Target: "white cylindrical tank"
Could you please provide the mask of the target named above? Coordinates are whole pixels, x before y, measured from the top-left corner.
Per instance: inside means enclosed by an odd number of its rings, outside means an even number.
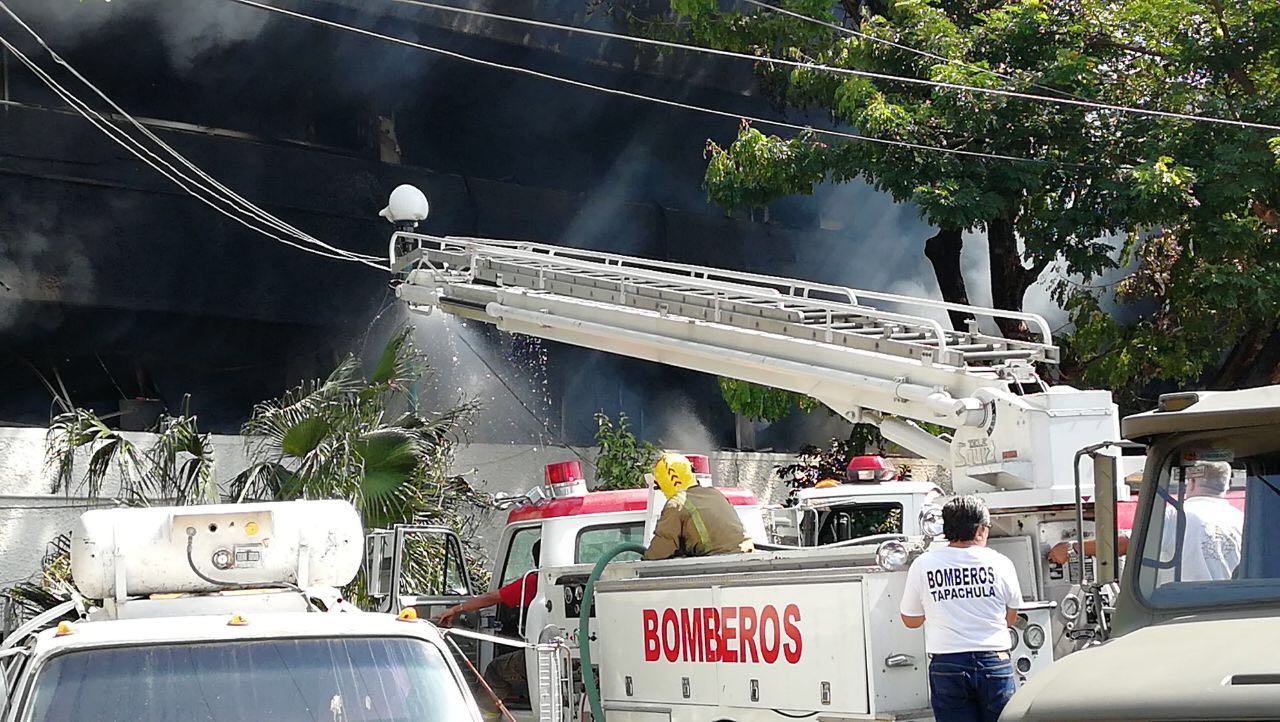
[[[95,510],[82,514],[71,535],[71,566],[74,583],[83,596],[93,599],[172,593],[209,592],[235,585],[257,585],[286,582],[303,586],[339,587],[354,579],[363,556],[363,528],[357,511],[346,500],[277,502]]]

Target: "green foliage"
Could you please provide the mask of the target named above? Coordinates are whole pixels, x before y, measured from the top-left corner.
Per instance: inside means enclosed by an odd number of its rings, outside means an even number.
[[[189,397],[184,397],[184,412],[178,416],[162,415],[155,430],[156,438],[147,449],[141,449],[123,433],[109,427],[103,419],[90,410],[75,407],[69,399],[61,398],[57,400],[65,410],[52,419],[46,438],[46,459],[55,472],[54,491],[82,490],[89,498],[98,498],[109,474],[114,470],[121,486],[121,499],[131,503],[147,503],[151,500],[182,504],[216,501],[218,497],[214,477],[214,459],[208,435],[199,431],[197,417],[188,412]],[[84,475],[77,480],[74,474],[76,456],[88,453]]]
[[[797,462],[775,466],[774,473],[778,478],[794,488],[810,488],[822,480],[833,479],[844,483],[848,463],[853,457],[871,453],[867,450],[873,446],[879,447],[883,442],[878,429],[870,424],[854,424],[847,439],[831,439],[826,449],[810,444],[802,445]]]
[[[1067,373],[1134,399],[1153,381],[1231,386],[1280,379],[1280,136],[1255,130],[1114,112],[758,63],[761,87],[783,107],[828,113],[832,120],[879,139],[1036,159],[1038,163],[957,157],[906,147],[823,138],[807,133],[789,138],[770,136],[744,124],[732,144],[709,142],[706,187],[710,200],[724,207],[757,207],[824,183],[862,179],[898,200],[915,203],[927,221],[945,229],[988,230],[995,304],[1016,309],[1026,288],[1048,267],[1054,270],[1051,292],[1070,312]],[[693,42],[752,54],[938,81],[1280,124],[1280,5],[1271,0],[1080,0],[843,2],[855,16],[833,15],[830,1],[789,0],[782,6],[935,55],[928,57],[770,12],[702,0],[673,0],[674,28]],[[1130,264],[1137,264],[1116,289],[1090,285],[1101,275]],[[1121,322],[1106,311],[1112,299],[1128,307]]]
[[[824,146],[815,142],[809,133],[787,142],[775,136],[766,136],[744,123],[738,137],[728,149],[722,149],[713,142],[708,142],[706,152],[708,163],[705,179],[708,195],[716,203],[725,207],[745,206],[752,207],[764,206],[780,194],[811,193],[813,185],[822,180],[826,171],[821,152]]]
[[[759,385],[734,379],[722,377],[718,379],[723,399],[732,411],[749,419],[771,422],[778,421],[798,409],[808,413],[818,406],[818,402],[813,398],[787,391]]]
[[[405,327],[388,342],[369,378],[364,378],[357,358],[348,356],[326,379],[305,383],[279,397],[256,404],[243,429],[251,464],[227,486],[227,501],[342,498],[358,508],[366,528],[384,528],[400,523],[439,524],[453,528],[467,545],[468,565],[475,579],[484,577],[483,552],[473,543],[477,521],[474,512],[490,505],[488,498],[450,470],[457,445],[465,441],[465,432],[479,406],[472,400],[433,414],[420,411],[409,389],[430,370],[413,342],[413,328]],[[213,454],[208,435],[199,432],[197,418],[186,410],[178,416],[162,416],[154,443],[145,451],[92,412],[63,401],[66,411],[52,419],[46,451],[60,489],[72,489],[77,456],[88,455],[85,472],[77,483],[91,499],[101,496],[107,476],[114,470],[122,482],[124,501],[135,504],[168,503],[180,504],[218,502]],[[426,575],[430,560],[411,549],[405,562],[409,584],[428,583],[426,578],[415,580],[414,569]]]
[[[616,423],[601,411],[594,415],[597,426],[595,440],[599,450],[595,463],[597,490],[608,490],[646,488],[644,475],[650,472],[661,450],[649,442],[638,440],[630,430],[627,416],[624,412],[620,412]]]

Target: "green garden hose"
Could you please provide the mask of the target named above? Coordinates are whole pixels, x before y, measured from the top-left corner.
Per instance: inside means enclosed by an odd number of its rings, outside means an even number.
[[[597,682],[590,656],[589,621],[594,605],[594,586],[607,564],[620,554],[631,552],[643,554],[646,550],[645,546],[632,543],[625,543],[612,548],[597,561],[586,583],[580,608],[578,638],[584,692],[590,705],[594,722],[605,722]]]

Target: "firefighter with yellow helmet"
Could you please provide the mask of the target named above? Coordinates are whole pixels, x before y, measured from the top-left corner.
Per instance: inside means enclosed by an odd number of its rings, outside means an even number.
[[[752,552],[754,547],[734,509],[724,496],[715,488],[699,486],[695,478],[690,461],[682,455],[667,453],[656,462],[653,474],[655,483],[668,500],[656,524],[654,536],[644,556],[648,561],[679,557]]]

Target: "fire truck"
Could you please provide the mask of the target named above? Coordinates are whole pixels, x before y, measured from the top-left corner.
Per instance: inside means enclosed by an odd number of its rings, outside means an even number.
[[[383,215],[399,225],[389,244],[397,295],[415,311],[440,311],[507,330],[808,394],[850,421],[877,425],[884,437],[950,471],[950,493],[981,493],[994,514],[991,545],[1014,561],[1024,593],[1023,613],[1011,636],[1016,671],[1029,680],[1054,659],[1088,641],[1088,626],[1108,605],[1081,591],[1091,566],[1048,564],[1044,555],[1051,545],[1093,532],[1085,500],[1128,501],[1126,459],[1113,443],[1120,438],[1118,414],[1108,392],[1049,385],[1037,370],[1059,361],[1047,323],[1039,316],[754,274],[530,242],[430,236],[413,230],[426,214],[425,199],[415,189],[400,187]],[[612,720],[779,720],[816,715],[823,719],[913,718],[928,715],[923,635],[905,630],[896,616],[906,567],[940,532],[924,509],[937,492],[903,488],[917,513],[900,515],[901,529],[803,549],[804,504],[796,504],[773,529],[791,530],[790,544],[742,557],[613,564],[603,570],[596,607],[581,604],[590,569],[581,565],[538,569],[537,624],[526,623],[523,636],[572,636],[577,615],[591,616],[577,640],[599,668],[601,707]],[[857,505],[861,490],[850,483],[833,492],[810,490],[810,505],[829,492],[833,503]],[[997,319],[1024,324],[1027,338],[1003,338],[982,331]],[[974,318],[962,331],[944,328],[934,316],[956,310]],[[939,437],[923,430],[921,421],[950,430]],[[1082,448],[1098,463],[1083,465]]]
[[[357,576],[364,550],[364,531],[354,507],[343,501],[290,502],[93,510],[82,515],[72,534],[71,568],[76,592],[72,599],[30,621],[0,643],[0,657],[6,690],[3,720],[40,722],[46,720],[376,720],[401,719],[480,720],[479,712],[446,636],[410,612],[399,616],[363,612],[343,601],[338,589]],[[545,644],[532,653],[551,661],[550,673],[555,675],[556,647]]]

